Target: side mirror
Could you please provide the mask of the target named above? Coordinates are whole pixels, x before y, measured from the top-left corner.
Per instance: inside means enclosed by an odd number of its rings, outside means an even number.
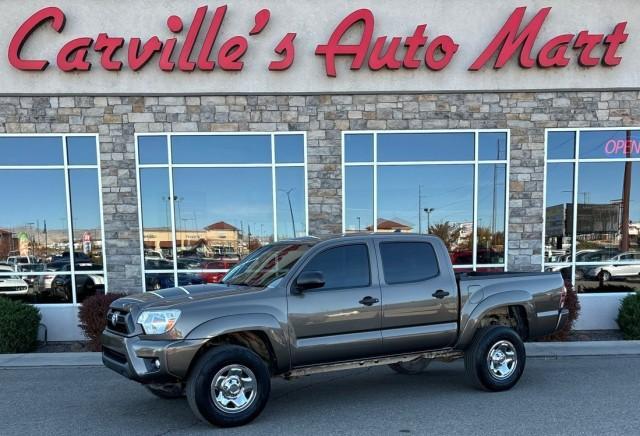
[[[300,293],[305,290],[314,289],[322,287],[325,285],[325,282],[323,274],[321,271],[307,271],[301,273],[296,280],[294,288],[294,293]]]

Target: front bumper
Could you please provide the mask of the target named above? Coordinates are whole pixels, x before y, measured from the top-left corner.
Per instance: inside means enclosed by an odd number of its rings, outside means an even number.
[[[144,340],[137,336],[127,337],[105,330],[101,337],[103,350],[102,355],[103,364],[108,368],[130,379],[143,383],[168,383],[183,380],[187,376],[190,365],[195,355],[206,340],[181,340],[175,341],[153,340]]]

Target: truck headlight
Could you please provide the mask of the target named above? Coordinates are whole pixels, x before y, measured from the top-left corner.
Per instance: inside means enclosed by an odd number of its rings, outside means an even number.
[[[143,311],[138,317],[137,323],[141,324],[146,334],[161,334],[170,331],[175,325],[182,311],[178,310],[161,310],[159,311]]]

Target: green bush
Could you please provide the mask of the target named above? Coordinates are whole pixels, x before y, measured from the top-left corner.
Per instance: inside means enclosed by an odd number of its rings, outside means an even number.
[[[621,304],[617,321],[625,339],[630,340],[640,340],[640,292],[635,292],[637,293],[631,294],[624,298]]]
[[[5,353],[24,353],[32,351],[36,348],[38,331],[41,318],[39,311],[36,307],[25,303],[4,298],[0,298],[0,354]]]

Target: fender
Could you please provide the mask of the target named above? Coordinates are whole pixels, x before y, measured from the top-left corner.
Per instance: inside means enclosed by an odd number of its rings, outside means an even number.
[[[286,331],[286,329],[278,322],[276,318],[268,314],[254,313],[252,314],[243,314],[220,317],[207,321],[195,328],[186,336],[185,340],[207,340],[227,334],[238,332],[253,331],[260,331],[266,334],[277,360],[277,372],[290,370],[290,353]]]
[[[460,333],[458,341],[454,348],[459,349],[465,349],[471,342],[476,332],[480,326],[480,322],[484,315],[492,310],[502,307],[516,305],[524,307],[527,314],[527,318],[530,324],[535,320],[535,310],[531,294],[523,290],[515,290],[494,294],[489,296],[476,305],[468,303],[462,308],[461,312]]]

